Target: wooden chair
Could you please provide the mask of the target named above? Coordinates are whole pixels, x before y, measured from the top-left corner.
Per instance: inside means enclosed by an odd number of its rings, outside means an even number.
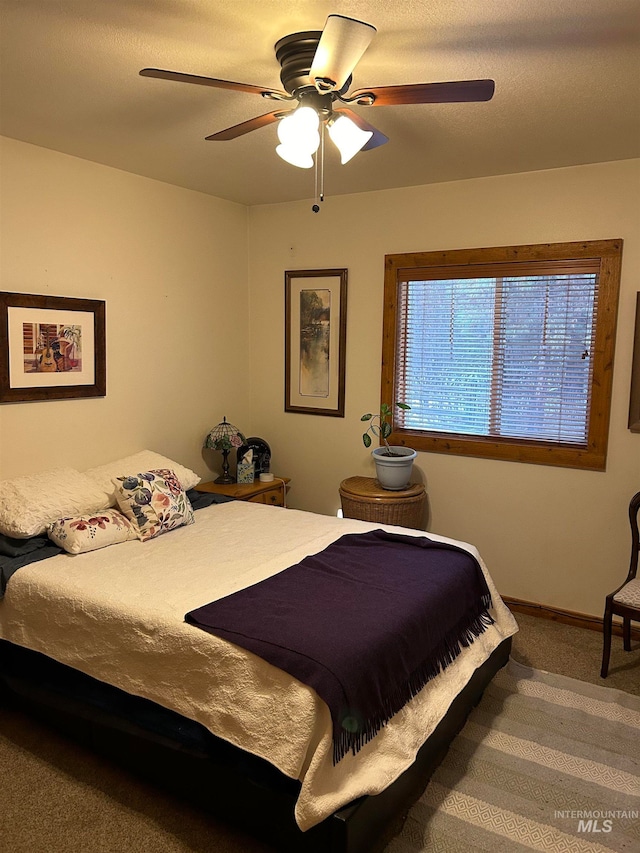
[[[640,621],[640,580],[637,576],[640,546],[640,538],[638,520],[638,516],[640,509],[640,491],[631,500],[629,507],[629,515],[632,538],[632,543],[630,567],[627,577],[621,586],[607,596],[603,620],[603,628],[604,640],[601,677],[606,679],[608,672],[611,642],[613,614],[621,616],[623,620],[623,643],[625,651],[631,651],[631,620]]]

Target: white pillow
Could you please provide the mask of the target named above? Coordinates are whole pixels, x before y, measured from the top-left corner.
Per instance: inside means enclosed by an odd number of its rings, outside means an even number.
[[[149,450],[143,450],[136,454],[90,469],[85,472],[106,495],[106,501],[105,506],[116,506],[117,502],[114,480],[120,477],[128,476],[132,473],[143,472],[156,469],[170,469],[176,474],[184,490],[187,491],[199,483],[201,478],[193,471],[168,458]]]
[[[49,525],[48,536],[55,544],[64,549],[67,553],[76,554],[83,553],[126,541],[138,538],[135,530],[130,521],[121,513],[113,509],[106,509],[93,514],[85,514],[81,516],[61,518]]]
[[[63,516],[76,515],[95,512],[108,506],[104,492],[89,477],[73,468],[61,468],[49,471],[8,480],[0,481],[0,533],[15,538],[27,538],[44,533],[49,523]]]

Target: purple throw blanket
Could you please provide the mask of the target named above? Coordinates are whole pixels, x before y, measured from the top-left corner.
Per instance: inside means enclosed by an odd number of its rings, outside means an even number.
[[[376,530],[363,534],[346,534],[325,549],[272,577],[188,613],[185,621],[249,650],[313,688],[330,708],[333,725],[334,763],[351,750],[354,754],[431,679],[444,669],[494,621],[487,612],[492,600],[482,571],[474,557],[459,547],[422,538]]]

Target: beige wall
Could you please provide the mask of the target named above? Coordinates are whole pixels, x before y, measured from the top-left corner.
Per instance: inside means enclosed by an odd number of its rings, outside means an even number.
[[[579,612],[601,615],[605,596],[626,574],[630,545],[626,509],[631,495],[640,488],[640,436],[627,430],[634,309],[640,273],[639,161],[627,161],[341,197],[331,195],[331,185],[340,175],[326,175],[327,198],[319,215],[311,213],[310,202],[257,207],[250,210],[250,263],[252,408],[254,429],[271,443],[274,470],[292,477],[291,505],[323,513],[335,513],[339,506],[338,488],[343,477],[374,474],[372,462],[362,445],[360,415],[377,407],[379,399],[383,271],[385,253],[623,237],[623,270],[617,340],[608,463],[604,473],[423,453],[418,454],[416,476],[426,482],[430,504],[429,530],[477,544],[503,594]],[[348,268],[348,305],[346,415],[344,419],[283,412],[284,269]]]
[[[81,469],[150,447],[210,477],[200,448],[205,433],[224,416],[249,430],[249,398],[244,378],[250,375],[245,326],[236,320],[248,316],[247,281],[247,208],[6,138],[1,141],[0,248],[0,290],[106,300],[107,318],[107,397],[97,399],[0,404],[0,479],[68,464]],[[215,467],[217,453],[208,459]]]
[[[601,614],[603,598],[627,570],[629,543],[625,514],[629,498],[640,486],[640,437],[627,430],[634,305],[640,273],[639,161],[621,162],[343,197],[331,195],[331,182],[340,176],[327,174],[328,196],[321,214],[313,215],[307,202],[250,209],[5,138],[0,144],[0,290],[106,299],[108,395],[103,399],[0,405],[0,479],[66,464],[82,469],[150,446],[210,477],[201,449],[202,436],[224,414],[250,433],[266,437],[273,450],[272,470],[292,477],[291,505],[331,515],[339,508],[338,486],[343,477],[374,472],[361,440],[360,415],[378,405],[384,254],[407,251],[620,237],[625,241],[607,472],[598,473],[421,453],[415,472],[427,485],[430,504],[429,530],[478,544],[503,594],[584,613]],[[284,413],[284,270],[346,266],[349,272],[346,411],[344,419]]]

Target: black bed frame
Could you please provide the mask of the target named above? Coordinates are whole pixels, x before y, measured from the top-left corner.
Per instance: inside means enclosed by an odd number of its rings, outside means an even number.
[[[143,699],[136,698],[31,651],[0,640],[0,692],[6,700],[52,724],[85,745],[117,761],[145,779],[157,783],[224,820],[233,821],[282,853],[377,853],[400,831],[408,810],[421,794],[492,677],[509,660],[511,638],[504,640],[456,698],[444,718],[421,748],[415,761],[394,783],[378,795],[359,798],[307,832],[300,832],[294,820],[294,806],[300,783],[289,779],[265,761],[244,752],[213,736],[202,726]]]

